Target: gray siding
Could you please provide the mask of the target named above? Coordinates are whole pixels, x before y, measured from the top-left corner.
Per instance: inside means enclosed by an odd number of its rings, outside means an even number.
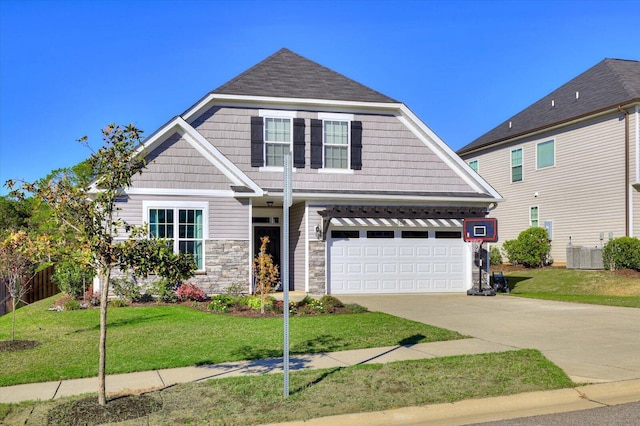
[[[292,206],[290,210],[290,264],[292,267],[290,274],[290,278],[293,282],[293,288],[297,291],[305,291],[307,268],[306,261],[307,241],[305,233],[305,203],[299,203]]]
[[[317,113],[300,111],[297,117],[306,119],[306,168],[296,169],[293,180],[293,189],[304,190],[320,190],[333,189],[356,190],[423,191],[450,192],[475,192],[394,116],[384,115],[355,115],[354,119],[363,122],[362,151],[363,169],[352,174],[336,173],[323,173],[309,167],[310,161],[310,119],[319,117]],[[250,117],[258,115],[258,109],[227,108],[214,107],[191,124],[230,160],[259,185],[265,188],[282,188],[282,172],[265,172],[250,166]]]
[[[566,263],[566,247],[571,236],[573,245],[600,246],[600,233],[604,233],[606,241],[610,232],[617,238],[625,233],[624,178],[624,122],[620,120],[619,113],[550,132],[496,148],[478,155],[464,157],[465,161],[479,160],[479,174],[491,184],[505,199],[490,216],[498,218],[500,245],[506,240],[515,239],[520,232],[529,227],[529,208],[538,205],[540,225],[549,220],[553,222],[552,256],[557,263]],[[555,139],[555,163],[553,167],[536,170],[536,144],[550,139]],[[512,149],[523,147],[523,182],[512,183],[510,172],[510,154]]]
[[[227,177],[222,173],[207,160],[186,141],[177,134],[174,134],[146,156],[147,165],[143,173],[134,177],[132,186],[142,188],[189,189],[224,190],[229,190],[231,184]]]
[[[233,198],[213,197],[181,197],[146,195],[131,195],[123,202],[118,204],[120,217],[129,223],[135,225],[142,225],[144,215],[143,208],[143,201],[164,201],[168,203],[175,202],[208,202],[209,208],[209,239],[224,240],[249,240],[250,220],[250,209],[249,202],[245,200],[238,200]]]

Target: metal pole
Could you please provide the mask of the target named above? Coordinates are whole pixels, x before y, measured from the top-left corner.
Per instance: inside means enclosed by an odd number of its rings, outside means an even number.
[[[284,379],[284,397],[289,397],[289,209],[292,204],[292,169],[291,154],[287,152],[284,156],[284,172],[283,195],[283,229],[282,267],[283,289],[284,344],[283,357]]]

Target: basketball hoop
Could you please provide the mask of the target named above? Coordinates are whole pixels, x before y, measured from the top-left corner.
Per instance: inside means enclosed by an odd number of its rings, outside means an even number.
[[[467,241],[472,243],[472,249],[473,253],[478,253],[484,241],[484,240],[476,238],[467,239],[469,240]]]

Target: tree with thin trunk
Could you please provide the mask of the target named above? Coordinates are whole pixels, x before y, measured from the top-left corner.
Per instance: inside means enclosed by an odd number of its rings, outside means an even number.
[[[142,140],[142,131],[131,125],[124,127],[111,124],[102,130],[104,145],[85,162],[87,172],[93,179],[90,185],[78,184],[77,176],[71,171],[63,169],[36,183],[23,183],[21,189],[12,193],[24,197],[25,192],[31,193],[34,197],[48,205],[59,226],[71,231],[79,241],[79,245],[90,254],[90,265],[96,272],[100,282],[100,323],[98,384],[98,400],[100,405],[106,405],[106,353],[107,331],[107,311],[111,271],[115,268],[130,268],[131,257],[124,254],[127,240],[131,238],[130,232],[135,228],[120,219],[117,214],[118,206],[117,200],[122,195],[122,191],[131,186],[133,177],[144,169],[145,163],[143,155],[135,150]],[[83,137],[78,141],[88,146],[87,138]],[[157,249],[160,245],[148,244],[149,249]],[[16,182],[8,181],[7,186],[12,189]]]
[[[20,303],[26,303],[25,297],[31,290],[33,277],[40,271],[50,265],[49,263],[43,264],[38,268],[38,264],[42,246],[43,239],[34,242],[24,230],[10,232],[3,241],[0,241],[0,279],[5,287],[11,299],[12,307],[12,317],[11,340],[15,340],[15,333],[16,311]]]

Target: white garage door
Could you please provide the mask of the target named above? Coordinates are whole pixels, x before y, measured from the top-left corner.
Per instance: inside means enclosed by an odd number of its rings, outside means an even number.
[[[329,268],[329,293],[335,294],[452,292],[465,292],[470,286],[466,285],[467,247],[461,236],[461,231],[436,231],[418,230],[408,231],[379,229],[373,230],[346,230],[332,231],[328,240]]]

